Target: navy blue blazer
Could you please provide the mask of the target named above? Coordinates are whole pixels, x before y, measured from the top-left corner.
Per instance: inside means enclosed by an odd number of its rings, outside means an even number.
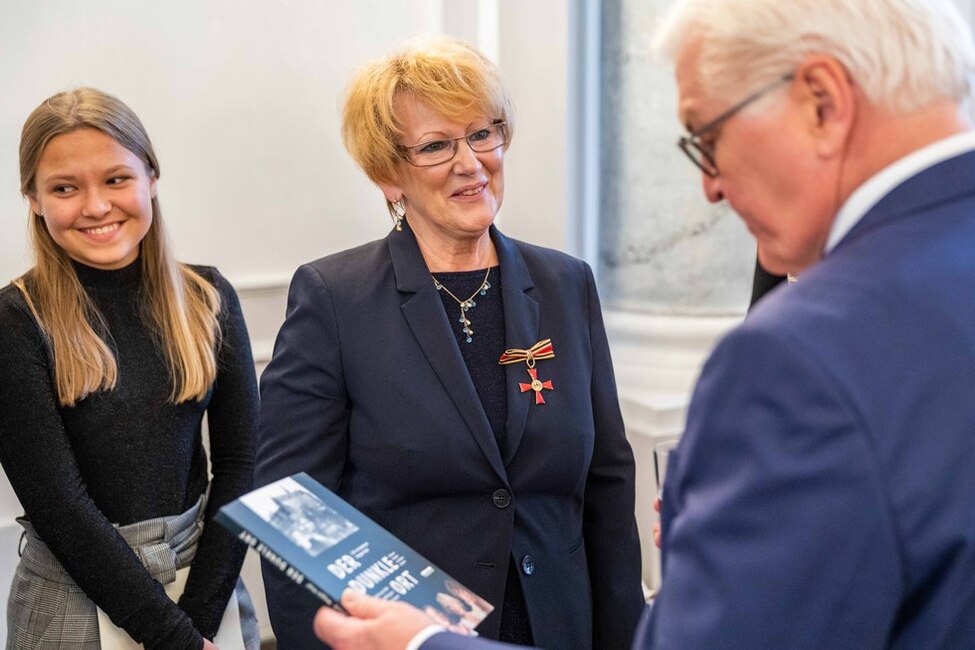
[[[506,365],[508,396],[506,456],[502,456],[462,357],[442,303],[411,231],[405,227],[383,239],[299,267],[291,286],[286,319],[261,382],[262,398],[257,480],[261,484],[304,470],[497,607],[502,603],[509,560],[534,569],[520,577],[537,644],[551,649],[625,648],[630,644],[642,607],[640,556],[634,513],[634,465],[621,418],[611,360],[592,273],[585,263],[560,253],[508,239],[492,227],[491,234],[500,260],[500,289],[503,294],[506,347],[527,348],[543,339],[552,338],[556,358],[536,362],[540,379],[554,382],[542,406],[517,386],[529,379],[525,364]],[[312,635],[311,620],[318,603],[274,569],[263,572],[272,624],[282,649],[321,647]],[[497,637],[500,618],[497,609],[478,629],[487,637]]]
[[[898,186],[871,209],[830,254],[786,290],[778,290],[758,304],[746,322],[720,344],[705,367],[690,408],[687,430],[670,462],[662,506],[664,579],[648,632],[653,647],[708,648],[774,647],[975,648],[975,296],[975,152],[933,166]]]
[[[930,167],[899,186],[877,203],[823,261],[759,303],[743,324],[722,340],[705,366],[691,404],[686,432],[669,460],[663,500],[663,583],[646,625],[638,633],[634,648],[720,649],[725,648],[975,648],[975,232],[975,152]],[[441,633],[422,645],[423,650],[497,648],[487,643]]]

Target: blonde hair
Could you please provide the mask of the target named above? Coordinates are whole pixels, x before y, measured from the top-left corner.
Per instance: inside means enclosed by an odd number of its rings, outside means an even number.
[[[968,101],[975,67],[975,47],[966,22],[951,0],[726,0],[682,0],[673,6],[655,36],[655,48],[674,60],[694,39],[702,38],[697,80],[715,96],[732,101],[741,96],[743,88],[759,87],[795,69],[808,55],[823,54],[836,58],[873,103],[902,115],[941,100]]]
[[[396,114],[395,104],[398,97],[405,94],[414,96],[448,119],[465,119],[476,113],[505,122],[509,146],[514,128],[512,105],[497,66],[475,49],[461,40],[447,36],[420,37],[405,43],[393,54],[368,63],[356,71],[346,91],[342,117],[342,139],[351,156],[374,183],[395,182],[397,168],[401,161],[398,138],[402,135],[402,128]]]
[[[81,284],[67,253],[53,240],[41,216],[30,212],[30,236],[36,265],[13,283],[20,291],[53,351],[57,397],[61,405],[71,406],[94,391],[114,389],[118,379],[118,364],[110,347],[99,334],[108,335],[106,322]],[[150,327],[169,368],[172,383],[171,400],[177,403],[204,398],[215,380],[217,368],[216,351],[220,335],[218,316],[222,304],[217,289],[197,272],[173,259],[156,197],[152,197],[152,222],[141,244],[140,257],[144,286],[143,319]],[[36,195],[35,175],[44,150],[50,139],[85,127],[106,133],[144,162],[149,175],[159,179],[160,169],[151,142],[139,118],[129,107],[113,96],[91,88],[80,88],[50,96],[32,112],[23,126],[20,144],[21,193],[31,198]]]

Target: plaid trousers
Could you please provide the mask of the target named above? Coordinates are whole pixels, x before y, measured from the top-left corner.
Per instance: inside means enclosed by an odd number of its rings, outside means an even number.
[[[8,634],[6,650],[101,650],[96,607],[72,579],[25,519],[17,519],[25,530],[26,542],[11,587],[7,610]],[[193,560],[202,530],[202,520],[205,498],[201,497],[197,504],[180,515],[157,518],[119,527],[117,531],[133,549],[151,575],[163,584],[174,581],[177,570],[189,566]],[[235,590],[238,600],[246,650],[258,650],[260,645],[259,631],[251,598],[239,577]]]

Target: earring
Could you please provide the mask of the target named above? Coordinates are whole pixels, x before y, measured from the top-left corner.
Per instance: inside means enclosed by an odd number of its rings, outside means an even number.
[[[390,202],[390,210],[396,231],[402,231],[402,222],[406,214],[405,204],[402,199]]]

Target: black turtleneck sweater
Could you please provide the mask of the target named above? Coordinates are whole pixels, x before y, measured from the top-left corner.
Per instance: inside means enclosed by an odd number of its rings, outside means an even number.
[[[201,649],[203,636],[213,638],[243,561],[244,549],[219,526],[209,524],[216,509],[251,488],[258,400],[251,350],[237,296],[228,282],[213,268],[193,267],[217,287],[221,296],[219,366],[216,382],[203,402],[171,403],[171,380],[163,357],[140,313],[142,279],[139,261],[123,269],[105,272],[75,263],[79,279],[103,316],[109,330],[105,339],[115,353],[119,371],[116,389],[91,395],[71,407],[60,407],[52,390],[53,370],[47,348],[20,292],[10,285],[0,290],[0,461],[34,529],[85,593],[122,628],[148,648]],[[171,602],[113,527],[186,511],[207,489],[207,458],[202,444],[201,420],[207,413],[213,477],[203,533],[180,604]]]

